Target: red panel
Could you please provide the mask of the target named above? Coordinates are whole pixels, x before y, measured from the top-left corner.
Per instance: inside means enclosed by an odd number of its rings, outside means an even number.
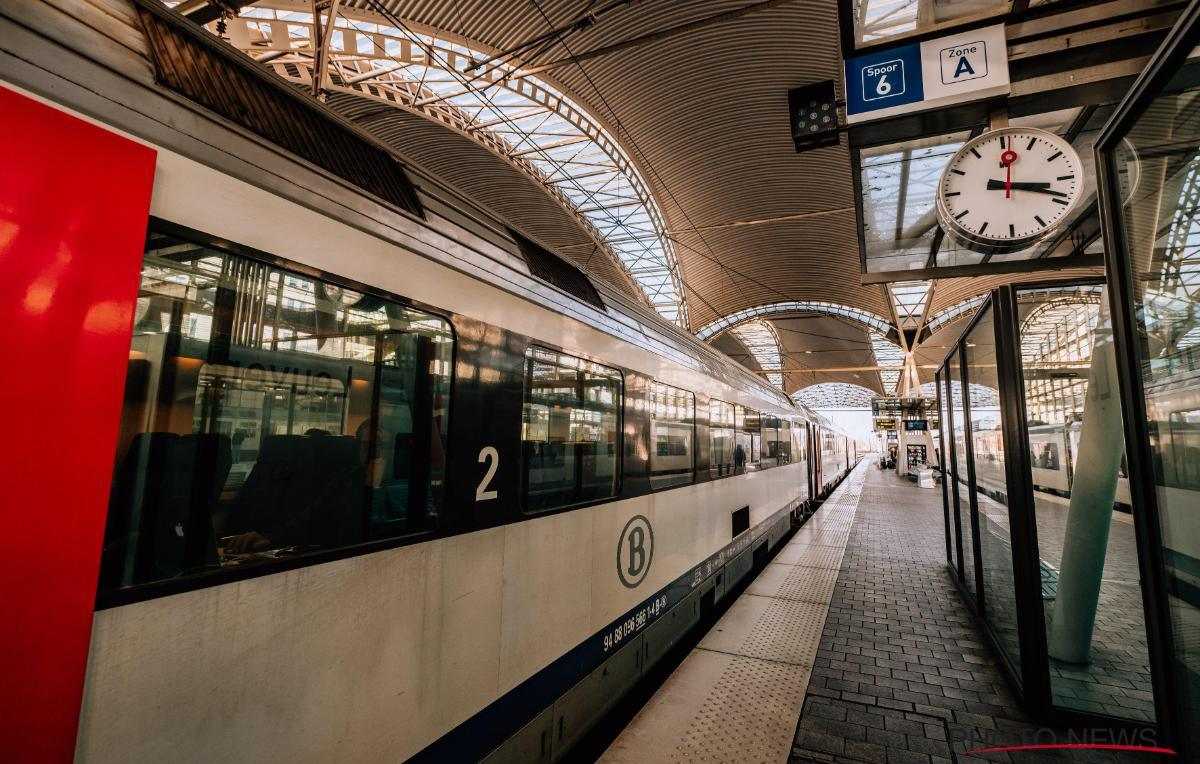
[[[88,649],[107,501],[155,162],[155,151],[1,87],[0,104],[5,139],[0,144],[0,409],[3,413],[3,436],[0,440],[0,682],[0,757],[7,761],[68,761],[73,757]]]

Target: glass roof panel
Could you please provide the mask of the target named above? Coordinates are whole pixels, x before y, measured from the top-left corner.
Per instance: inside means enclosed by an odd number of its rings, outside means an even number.
[[[652,264],[661,276],[650,280],[634,278],[652,305],[665,319],[686,327],[687,312],[677,260],[660,211],[641,176],[617,141],[585,110],[544,81],[505,61],[492,61],[488,54],[413,28],[401,20],[361,10],[342,8],[332,36],[328,89],[358,95],[429,116],[485,146],[542,184],[549,194],[564,203],[627,270]],[[286,2],[267,2],[244,9],[226,25],[225,37],[238,48],[265,63],[290,82],[309,86],[313,75],[312,15],[292,10]]]
[[[855,39],[858,45],[868,44],[921,33],[952,23],[958,23],[971,18],[981,18],[1007,12],[1011,6],[1009,0],[854,0],[853,6]]]
[[[924,281],[908,281],[906,282],[896,282],[889,285],[889,292],[901,329],[914,329],[918,328],[931,292],[932,282]]]
[[[881,367],[879,372],[884,393],[889,396],[896,394],[896,387],[899,381],[904,363],[904,354],[900,347],[879,333],[873,332],[869,334],[877,366]]]
[[[973,298],[969,298],[939,311],[930,318],[926,325],[930,333],[935,332],[946,324],[964,315],[973,314],[987,297],[982,295]]]
[[[778,334],[773,325],[763,319],[744,323],[730,330],[747,349],[770,383],[777,388],[783,389],[782,356]]]
[[[795,393],[792,397],[797,403],[817,410],[838,409],[871,409],[871,400],[878,395],[870,389],[850,383],[838,382],[829,382],[809,386]]]
[[[813,313],[836,316],[853,321],[875,331],[885,334],[893,329],[890,322],[874,313],[840,304],[820,301],[786,301],[758,306],[737,311],[710,323],[695,332],[698,339],[707,340],[731,327],[753,318],[800,313]]]

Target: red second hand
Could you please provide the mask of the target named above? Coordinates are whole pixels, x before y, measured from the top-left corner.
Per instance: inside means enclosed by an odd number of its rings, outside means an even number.
[[[1010,149],[1003,152],[1000,157],[1001,164],[1006,168],[1006,179],[1005,184],[1006,198],[1011,198],[1011,174],[1012,164],[1016,161],[1018,157],[1015,151]]]

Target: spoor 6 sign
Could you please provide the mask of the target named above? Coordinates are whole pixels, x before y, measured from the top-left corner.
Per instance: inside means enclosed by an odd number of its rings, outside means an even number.
[[[894,59],[883,63],[867,65],[861,68],[863,100],[867,101],[902,95],[906,92],[904,62],[900,59]]]

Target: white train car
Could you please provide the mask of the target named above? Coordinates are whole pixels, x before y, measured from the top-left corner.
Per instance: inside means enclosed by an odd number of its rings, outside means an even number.
[[[86,761],[554,760],[562,757],[627,690],[782,540],[802,511],[839,481],[859,458],[848,439],[724,356],[580,274],[428,176],[395,164],[378,146],[153,2],[32,3],[0,7],[0,91],[7,117],[49,136],[69,133],[100,145],[134,145],[151,173],[114,164],[107,177],[120,193],[148,183],[145,246],[134,252],[114,247],[98,266],[86,240],[64,268],[98,268],[131,274],[125,295],[97,307],[119,346],[125,394],[98,385],[94,405],[120,411],[119,422],[88,444],[110,460],[104,499],[90,521],[103,531],[95,614],[85,622],[86,683],[72,706],[70,675],[59,692],[25,704],[60,735],[35,744]],[[370,192],[340,175],[338,163],[373,159]],[[68,650],[70,639],[39,641],[23,634],[22,650]],[[277,135],[254,121],[253,108],[270,108],[282,119]],[[48,386],[22,406],[51,407],[61,393]],[[187,59],[200,83],[193,92],[171,63]],[[62,575],[63,586],[85,591],[96,579]],[[61,354],[80,353],[84,343],[64,336]],[[321,146],[295,138],[306,129],[321,132]],[[67,146],[81,172],[91,159]],[[114,241],[131,232],[113,216]],[[87,567],[87,538],[74,553]]]

